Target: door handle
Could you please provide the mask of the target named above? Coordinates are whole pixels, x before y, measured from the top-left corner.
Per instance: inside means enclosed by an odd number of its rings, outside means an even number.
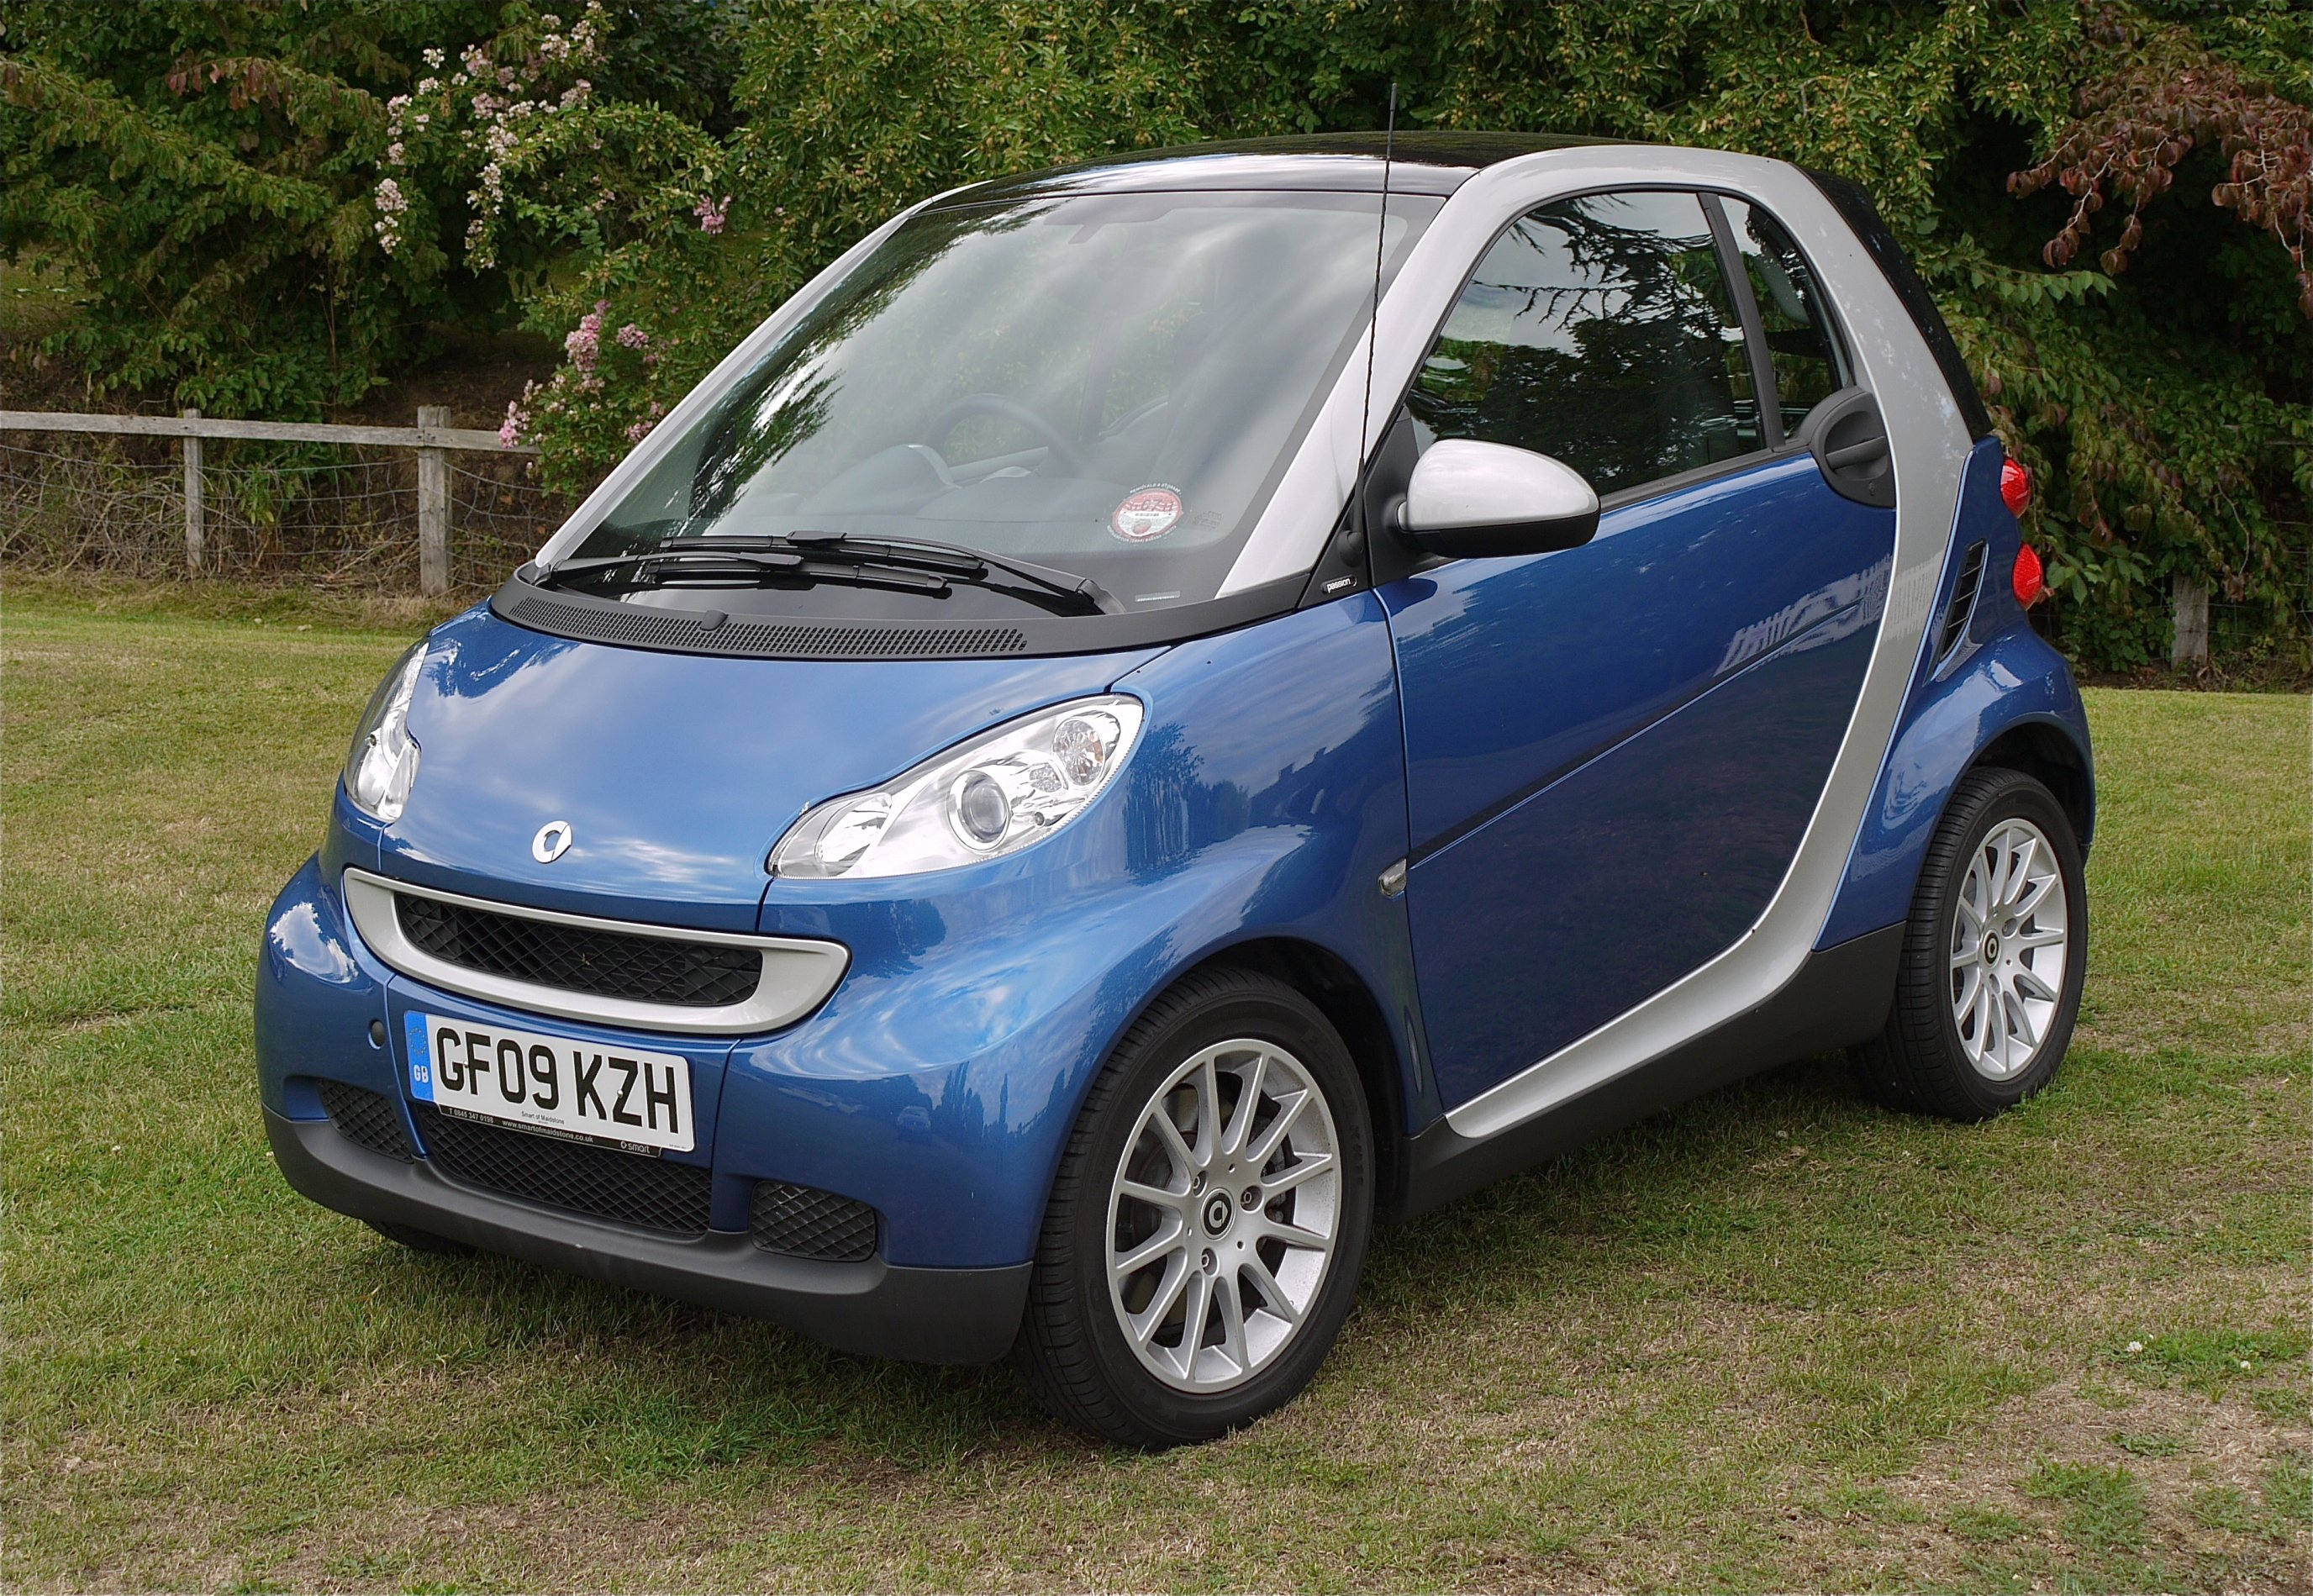
[[[1801,423],[1798,436],[1807,444],[1827,484],[1844,497],[1877,508],[1892,508],[1895,501],[1891,443],[1875,397],[1867,390],[1851,386],[1818,402]]]

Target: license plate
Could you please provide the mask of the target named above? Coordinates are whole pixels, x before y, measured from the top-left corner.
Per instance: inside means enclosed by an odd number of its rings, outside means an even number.
[[[411,1096],[452,1114],[506,1123],[567,1138],[615,1144],[636,1152],[690,1151],[695,1145],[690,1061],[682,1057],[595,1044],[413,1013],[406,1016]]]

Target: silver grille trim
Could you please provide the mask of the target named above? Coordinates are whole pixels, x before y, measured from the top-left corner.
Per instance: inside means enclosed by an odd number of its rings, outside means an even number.
[[[386,966],[445,991],[541,1015],[648,1031],[706,1035],[734,1035],[776,1030],[803,1019],[827,999],[849,967],[849,949],[831,942],[706,932],[547,910],[417,886],[348,868],[341,883],[348,915],[365,943]],[[761,976],[753,994],[741,1002],[719,1006],[681,1005],[604,996],[499,976],[444,960],[418,947],[403,934],[396,907],[396,895],[414,896],[516,918],[624,935],[753,950],[761,959]]]

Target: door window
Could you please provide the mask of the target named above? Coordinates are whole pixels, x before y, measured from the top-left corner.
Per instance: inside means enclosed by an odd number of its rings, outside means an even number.
[[[1777,390],[1777,400],[1786,434],[1792,433],[1815,404],[1845,385],[1848,380],[1819,287],[1805,260],[1781,226],[1763,212],[1731,197],[1721,201],[1755,301]]]
[[[1424,445],[1439,437],[1512,444],[1555,457],[1581,472],[1602,495],[1744,455],[1766,446],[1743,333],[1702,205],[1693,193],[1637,192],[1584,197],[1543,207],[1517,221],[1484,256],[1418,377],[1407,404]]]

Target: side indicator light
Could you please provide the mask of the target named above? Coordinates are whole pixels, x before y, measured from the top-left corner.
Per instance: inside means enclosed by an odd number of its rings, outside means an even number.
[[[2019,545],[2013,570],[2012,582],[2013,590],[2019,603],[2027,608],[2036,602],[2044,592],[2045,574],[2041,558],[2029,544]]]
[[[2006,460],[2001,469],[2000,492],[2003,503],[2012,514],[2020,516],[2030,503],[2033,483],[2029,471],[2015,460]]]

